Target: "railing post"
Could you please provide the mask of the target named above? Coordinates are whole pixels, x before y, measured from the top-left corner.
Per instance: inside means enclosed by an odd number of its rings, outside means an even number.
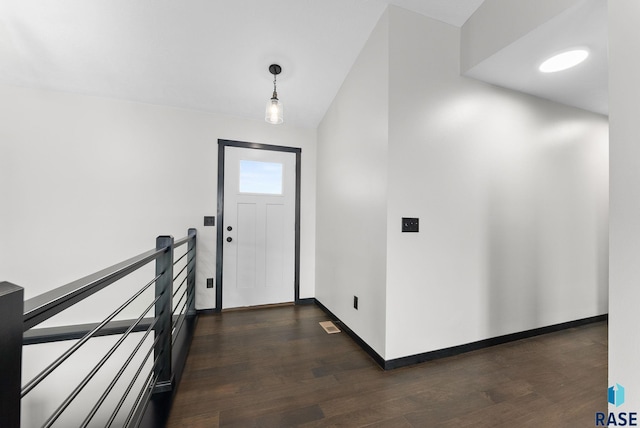
[[[187,285],[187,302],[191,302],[187,308],[186,313],[190,316],[196,314],[195,307],[195,288],[196,278],[197,234],[197,230],[194,228],[188,228],[188,236],[193,236],[193,239],[189,241],[187,251],[191,256],[193,260],[191,267],[191,269],[187,269],[188,274]]]
[[[21,370],[23,329],[24,295],[23,288],[7,282],[0,282],[0,313],[2,317],[0,324],[0,428],[20,428],[20,423]]]
[[[156,259],[156,275],[160,275],[155,285],[155,297],[161,296],[155,305],[155,316],[159,319],[155,327],[155,337],[160,336],[154,350],[155,357],[159,359],[157,365],[154,370],[157,377],[156,387],[153,392],[162,392],[171,390],[172,386],[172,364],[171,360],[172,352],[171,346],[172,324],[173,264],[173,250],[174,238],[171,236],[159,236],[156,240],[156,250],[166,249],[160,257]]]

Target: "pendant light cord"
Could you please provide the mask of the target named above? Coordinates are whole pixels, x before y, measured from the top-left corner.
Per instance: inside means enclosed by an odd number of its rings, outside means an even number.
[[[273,92],[272,99],[277,99],[277,95],[276,80],[276,74],[273,74],[274,78],[273,85],[274,83],[274,88]]]

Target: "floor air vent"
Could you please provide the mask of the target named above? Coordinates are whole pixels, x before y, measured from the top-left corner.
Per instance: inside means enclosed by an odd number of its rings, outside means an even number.
[[[329,334],[340,333],[340,330],[336,327],[334,323],[330,321],[326,321],[322,322],[318,322],[324,330]]]

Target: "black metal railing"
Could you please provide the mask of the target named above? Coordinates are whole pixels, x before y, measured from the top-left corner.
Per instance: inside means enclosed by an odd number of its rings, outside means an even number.
[[[45,427],[60,426],[116,426],[120,427],[157,426],[162,417],[166,418],[175,387],[182,373],[196,318],[195,305],[196,229],[189,229],[187,236],[176,241],[170,236],[158,236],[154,249],[88,276],[25,301],[23,288],[7,282],[0,282],[0,381],[0,428],[19,428],[21,423],[21,403],[55,373],[75,355],[89,348],[89,354],[96,354],[91,347],[96,338],[110,336],[113,342],[107,351],[97,356],[98,361],[80,376],[80,380],[69,386],[70,391],[65,397],[54,394],[47,398],[55,402],[55,409],[36,424]],[[155,261],[155,275],[141,287],[126,286],[127,295],[122,303],[100,322],[40,328],[35,327]],[[22,386],[22,360],[23,346],[62,343],[70,343],[69,347]],[[116,319],[134,308],[136,319]],[[71,418],[65,418],[71,405],[79,402]],[[100,392],[98,396],[90,396],[89,389]],[[114,366],[114,358],[116,367],[106,370],[109,365]]]

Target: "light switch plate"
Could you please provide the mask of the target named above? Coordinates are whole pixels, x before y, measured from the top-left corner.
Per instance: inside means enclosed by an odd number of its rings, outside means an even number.
[[[403,216],[402,221],[402,232],[419,232],[419,218],[404,218]]]

